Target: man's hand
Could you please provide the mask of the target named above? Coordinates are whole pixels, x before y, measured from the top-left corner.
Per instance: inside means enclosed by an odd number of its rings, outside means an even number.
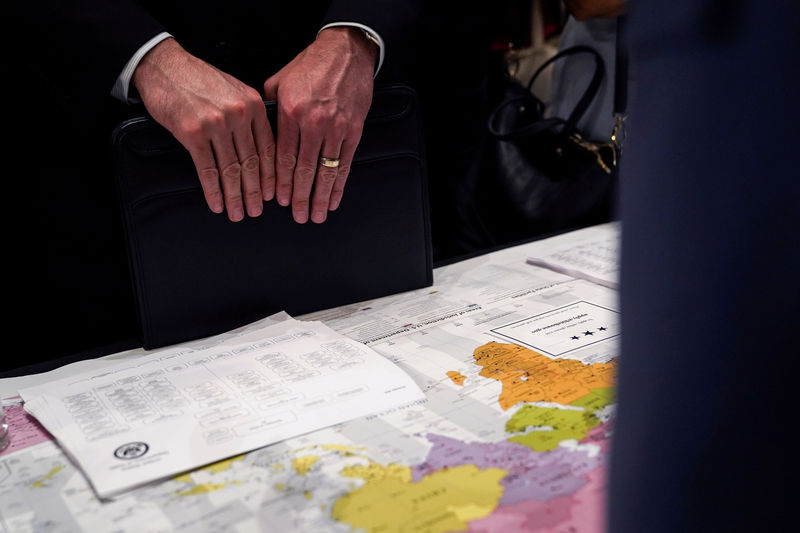
[[[276,99],[278,104],[276,177],[276,198],[281,205],[291,204],[294,220],[303,224],[309,219],[309,201],[311,209],[311,221],[318,223],[325,221],[328,210],[335,210],[339,205],[356,148],[361,136],[364,121],[372,99],[374,69],[378,46],[367,38],[361,29],[349,27],[333,27],[321,31],[315,41],[263,85],[266,99]],[[341,160],[337,169],[320,165],[320,157]]]
[[[133,80],[145,106],[154,119],[169,130],[190,153],[196,168],[209,208],[217,214],[226,209],[231,222],[244,219],[243,203],[248,215],[254,217],[262,214],[263,202],[273,198],[275,185],[274,155],[275,145],[261,96],[257,91],[188,53],[173,39],[169,38],[161,42],[146,54],[135,70]]]

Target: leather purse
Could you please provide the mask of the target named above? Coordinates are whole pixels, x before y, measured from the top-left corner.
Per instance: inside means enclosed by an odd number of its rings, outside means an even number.
[[[527,87],[509,77],[502,100],[489,117],[488,128],[493,138],[494,157],[497,162],[495,183],[503,200],[520,220],[539,229],[540,234],[607,218],[610,212],[617,176],[617,145],[611,141],[590,140],[579,131],[577,124],[595,97],[605,74],[604,59],[593,49],[586,46],[576,46],[561,51],[542,64],[530,80]],[[592,79],[578,103],[568,117],[544,117],[544,104],[530,90],[537,77],[553,62],[573,54],[592,54],[595,60]]]
[[[115,169],[135,298],[144,347],[148,349],[224,332],[282,310],[294,315],[367,300],[432,284],[432,260],[426,174],[420,107],[416,93],[406,86],[395,85],[376,88],[340,206],[323,224],[298,224],[292,221],[290,209],[268,201],[261,216],[232,224],[224,214],[214,214],[208,209],[190,155],[167,131],[148,116],[129,120],[117,126],[112,139]],[[266,102],[269,122],[276,124],[276,103]]]

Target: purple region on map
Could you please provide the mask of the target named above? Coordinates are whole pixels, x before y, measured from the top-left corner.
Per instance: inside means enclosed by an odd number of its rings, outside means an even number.
[[[512,504],[527,500],[547,501],[553,498],[573,494],[586,482],[586,474],[604,464],[604,454],[598,452],[592,456],[586,451],[562,447],[546,452],[537,452],[526,446],[507,441],[491,443],[469,443],[437,434],[429,434],[425,436],[433,445],[425,461],[412,468],[412,480],[417,481],[427,475],[444,468],[470,464],[483,468],[500,468],[510,472],[501,482],[505,490],[500,504]]]

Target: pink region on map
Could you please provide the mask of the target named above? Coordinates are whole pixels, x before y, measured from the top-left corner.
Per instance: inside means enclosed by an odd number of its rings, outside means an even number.
[[[510,471],[501,481],[504,492],[499,504],[507,505],[530,500],[546,501],[563,496],[574,495],[586,482],[585,474],[605,464],[604,454],[591,455],[582,449],[576,451],[561,447],[547,452],[537,452],[526,446],[507,441],[491,443],[468,443],[437,434],[429,434],[425,436],[433,445],[424,462],[412,467],[412,480],[416,482],[428,475],[445,468],[469,464],[484,468],[498,468]]]
[[[524,501],[510,505],[500,505],[487,517],[469,523],[469,533],[506,533],[510,531],[522,533],[603,533],[605,529],[605,468],[599,467],[587,475],[587,481],[573,496],[563,496],[546,502],[536,501]]]
[[[573,504],[570,496],[563,496],[546,502],[536,501],[524,501],[511,505],[500,505],[490,516],[469,523],[469,533],[486,533],[514,531],[519,532],[532,532],[547,531],[570,519],[570,509]]]
[[[24,411],[23,405],[9,405],[5,406],[6,421],[9,427],[10,442],[7,448],[2,452],[0,452],[0,456],[8,454],[34,445],[46,441],[53,440],[53,437],[39,424],[37,420]]]
[[[605,508],[607,483],[605,468],[598,468],[587,475],[588,482],[577,492],[572,497],[571,518],[566,523],[560,524],[555,528],[545,530],[546,533],[603,533],[605,529]]]
[[[587,434],[580,442],[582,444],[594,444],[600,447],[601,453],[602,455],[606,455],[609,451],[611,435],[613,429],[613,425],[612,421],[608,421],[590,430]]]

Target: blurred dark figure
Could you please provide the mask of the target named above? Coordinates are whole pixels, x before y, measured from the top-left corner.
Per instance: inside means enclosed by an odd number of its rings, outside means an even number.
[[[800,88],[800,4],[796,1],[711,1],[681,0],[673,2],[638,1],[630,4],[628,26],[631,61],[638,87],[630,102],[630,142],[626,148],[621,197],[623,226],[621,303],[623,335],[620,364],[618,421],[615,430],[610,482],[610,532],[615,533],[787,531],[796,528],[789,497],[796,494],[795,441],[789,437],[795,420],[800,312],[800,184],[796,146]]]

